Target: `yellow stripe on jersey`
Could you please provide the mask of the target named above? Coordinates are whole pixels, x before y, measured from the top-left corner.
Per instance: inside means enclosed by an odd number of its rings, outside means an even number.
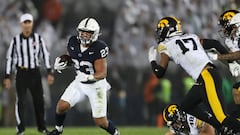
[[[161,44],[159,44],[157,49],[158,53],[162,53],[164,50],[168,50]]]
[[[201,74],[204,81],[205,82],[206,92],[208,100],[209,103],[216,118],[221,124],[223,121],[226,117],[226,116],[223,111],[222,107],[217,94],[215,84],[213,79],[211,75],[207,69],[204,69]]]

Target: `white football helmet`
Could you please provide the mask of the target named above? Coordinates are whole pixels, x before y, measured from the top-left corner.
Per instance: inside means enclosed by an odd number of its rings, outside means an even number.
[[[236,33],[232,33],[236,35],[236,36],[240,36],[240,13],[238,13],[234,16],[233,16],[230,22],[230,24],[233,28],[235,25],[236,29],[235,31],[233,30],[231,30],[235,32]]]
[[[79,24],[77,28],[77,30],[79,33],[79,37],[81,41],[81,43],[85,44],[89,44],[97,40],[99,35],[100,35],[100,27],[97,21],[93,18],[86,18],[82,20]],[[92,37],[89,39],[87,39],[83,37],[81,37],[81,32],[83,32],[83,31],[92,33]]]

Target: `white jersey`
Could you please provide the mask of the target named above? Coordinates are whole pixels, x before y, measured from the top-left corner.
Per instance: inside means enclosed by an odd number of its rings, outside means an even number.
[[[189,114],[187,114],[187,121],[189,128],[190,132],[189,130],[189,135],[199,135],[200,133],[201,128],[203,127],[205,123],[204,122]]]
[[[226,38],[225,40],[225,44],[227,47],[228,48],[229,48],[231,52],[233,52],[240,51],[240,45],[239,41],[240,43],[239,38],[234,38],[233,40],[230,38]]]
[[[195,80],[198,78],[201,72],[206,65],[208,63],[212,63],[206,53],[201,44],[197,35],[193,34],[183,34],[185,35],[175,36],[173,37],[165,40],[165,41],[160,43],[158,46],[158,52],[160,53],[164,53],[169,56],[169,58],[173,60],[176,64],[178,64]]]

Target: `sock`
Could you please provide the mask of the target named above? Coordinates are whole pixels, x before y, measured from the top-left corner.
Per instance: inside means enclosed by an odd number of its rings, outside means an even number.
[[[102,128],[112,135],[114,134],[116,129],[117,129],[111,120],[108,120],[108,127],[106,128],[100,127]]]
[[[56,129],[60,132],[62,132],[63,127],[63,123],[65,119],[66,115],[66,113],[62,114],[57,114],[57,112],[55,117],[56,119]]]

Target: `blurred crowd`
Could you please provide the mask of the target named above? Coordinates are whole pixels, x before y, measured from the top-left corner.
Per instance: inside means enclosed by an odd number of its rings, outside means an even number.
[[[45,40],[51,55],[51,61],[53,64],[55,57],[66,52],[66,46],[69,35],[77,34],[76,28],[80,20],[88,16],[96,18],[100,24],[102,35],[100,39],[106,41],[110,48],[110,54],[108,58],[108,80],[112,85],[112,89],[109,98],[110,102],[109,107],[110,117],[119,124],[126,125],[157,125],[162,126],[161,113],[163,107],[170,102],[179,102],[193,82],[178,66],[171,64],[168,70],[166,78],[160,81],[153,76],[147,58],[147,51],[150,46],[156,45],[154,32],[157,21],[162,17],[167,16],[174,16],[180,19],[182,23],[182,28],[184,32],[196,33],[201,37],[222,40],[218,33],[219,29],[217,23],[219,14],[228,9],[235,9],[239,8],[240,2],[237,0],[76,0],[9,0],[7,1],[0,1],[0,62],[5,63],[6,52],[12,37],[20,32],[19,16],[23,13],[28,12],[34,15],[35,21],[35,30],[42,35]],[[61,74],[55,74],[56,78],[56,84],[50,87],[45,86],[46,92],[47,123],[52,125],[55,107],[57,100],[64,89],[73,78],[74,72],[70,69]],[[0,86],[0,116],[1,125],[14,125],[11,120],[15,117],[13,115],[14,97],[14,90],[6,92]],[[87,119],[83,115],[89,115],[89,104],[86,102],[82,102],[72,111],[66,123],[70,125],[92,123]],[[5,64],[0,64],[0,78],[2,81],[5,70]],[[232,84],[231,79],[227,84]],[[33,124],[30,119],[29,125]],[[78,121],[75,120],[78,116]],[[45,82],[43,77],[43,83]]]

